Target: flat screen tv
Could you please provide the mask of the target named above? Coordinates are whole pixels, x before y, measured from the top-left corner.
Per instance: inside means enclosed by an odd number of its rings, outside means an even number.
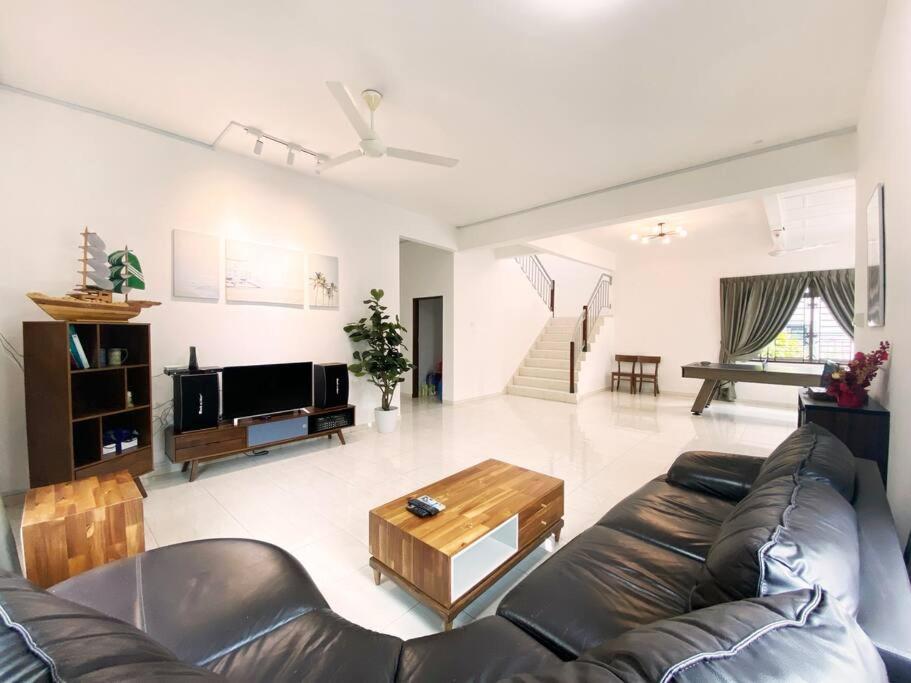
[[[245,417],[259,416],[294,410],[312,405],[312,362],[307,362],[224,367],[222,371],[222,413],[224,419],[235,419]]]

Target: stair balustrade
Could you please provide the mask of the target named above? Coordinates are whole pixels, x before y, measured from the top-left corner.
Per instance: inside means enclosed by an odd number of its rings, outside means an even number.
[[[554,279],[550,277],[537,255],[529,255],[514,258],[523,272],[549,310],[553,315],[555,300],[555,283]]]

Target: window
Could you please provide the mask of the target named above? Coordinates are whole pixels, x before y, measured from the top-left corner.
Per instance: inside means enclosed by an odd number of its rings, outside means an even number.
[[[825,301],[812,290],[808,288],[789,321],[773,342],[759,352],[759,359],[768,359],[769,361],[819,363],[829,360],[847,362],[853,356],[854,350],[853,339],[845,332],[834,318]]]

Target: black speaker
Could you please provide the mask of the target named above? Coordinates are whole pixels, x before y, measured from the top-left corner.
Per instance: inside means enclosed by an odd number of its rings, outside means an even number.
[[[314,364],[314,407],[319,408],[335,407],[347,405],[349,388],[347,365],[343,363]]]
[[[174,375],[174,429],[176,433],[216,427],[218,423],[219,409],[219,394],[218,375],[214,372],[206,373],[182,373]]]

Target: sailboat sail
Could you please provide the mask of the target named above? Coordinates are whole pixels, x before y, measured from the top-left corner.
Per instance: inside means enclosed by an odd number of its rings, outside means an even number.
[[[109,276],[114,292],[126,294],[133,289],[145,289],[145,283],[140,264],[138,258],[126,247],[122,250],[115,251],[107,257],[110,271]]]
[[[84,240],[82,248],[84,253],[82,259],[83,267],[80,273],[93,284],[88,287],[109,291],[113,289],[113,284],[110,280],[108,273],[109,267],[104,241],[95,233],[90,233],[87,229],[82,233]],[[78,288],[85,290],[85,285]]]

